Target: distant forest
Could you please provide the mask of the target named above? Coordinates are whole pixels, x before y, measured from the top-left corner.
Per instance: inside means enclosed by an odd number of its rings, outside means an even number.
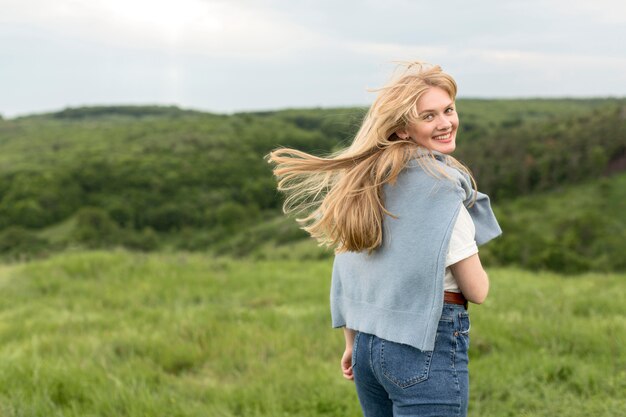
[[[322,156],[349,144],[366,110],[362,108],[303,109],[221,115],[156,106],[74,107],[55,113],[0,120],[0,255],[8,259],[19,259],[74,247],[125,247],[138,250],[198,250],[240,256],[271,256],[272,249],[301,242],[305,236],[292,219],[281,217],[282,198],[264,156],[275,147],[288,146]],[[465,99],[456,103],[461,120],[456,157],[471,167],[481,190],[491,195],[506,234],[484,252],[493,264],[516,264],[527,267],[572,272],[591,270],[625,270],[626,223],[623,191],[626,166],[626,99],[490,100]]]

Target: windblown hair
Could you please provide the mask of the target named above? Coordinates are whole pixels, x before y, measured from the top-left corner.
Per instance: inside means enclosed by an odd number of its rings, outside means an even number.
[[[432,175],[449,177],[436,162],[432,153],[411,140],[400,139],[395,133],[418,121],[417,102],[430,87],[438,87],[445,90],[454,101],[458,89],[453,78],[442,71],[441,67],[421,62],[399,63],[395,75],[387,85],[377,90],[378,95],[367,113],[359,130],[350,146],[325,157],[317,157],[295,149],[281,148],[274,150],[266,157],[270,163],[275,163],[274,174],[278,180],[278,190],[287,194],[282,211],[306,216],[295,220],[321,245],[333,247],[336,253],[348,251],[373,251],[381,245],[383,240],[383,219],[385,215],[393,216],[383,205],[382,186],[387,183],[393,184],[409,160],[415,159]],[[469,175],[475,188],[475,182],[468,169],[454,158],[447,156],[445,163]]]

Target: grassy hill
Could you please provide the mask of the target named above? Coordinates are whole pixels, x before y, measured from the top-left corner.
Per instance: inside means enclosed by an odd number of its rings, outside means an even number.
[[[327,261],[258,261],[209,258],[198,254],[145,254],[100,251],[65,253],[43,260],[0,267],[0,340],[0,415],[5,417],[50,416],[265,416],[360,416],[353,385],[341,377],[339,366],[344,341],[340,331],[331,329],[328,303],[331,263]],[[471,388],[470,416],[618,416],[626,407],[626,349],[624,274],[590,274],[573,277],[508,269],[490,269],[491,293],[484,305],[470,307],[472,322],[470,356]]]
[[[572,273],[590,270],[603,271],[617,270],[626,271],[626,259],[623,254],[626,253],[626,174],[622,174],[591,181],[580,185],[564,187],[540,194],[526,196],[510,201],[496,202],[495,212],[504,231],[503,236],[487,246],[482,252],[483,257],[488,263],[504,265],[513,264],[532,269],[546,269],[568,273]]]
[[[182,110],[174,107],[142,106],[70,108],[60,112],[0,121],[0,256],[6,259],[40,256],[73,247],[94,248],[124,247],[139,250],[210,250],[217,253],[246,254],[257,249],[251,242],[262,242],[260,236],[276,236],[280,244],[299,239],[303,235],[278,218],[282,197],[275,192],[275,181],[263,156],[276,146],[287,146],[322,155],[347,144],[357,127],[365,109],[308,109],[220,115]],[[482,191],[489,193],[498,206],[525,195],[558,190],[569,184],[578,184],[621,172],[626,166],[626,100],[459,100],[461,127],[457,157],[471,165]],[[523,258],[522,265],[541,266],[559,265],[558,256],[544,254]],[[494,251],[500,263],[518,262],[513,250]],[[582,263],[576,270],[597,269],[597,263]],[[557,226],[552,222],[545,233]]]

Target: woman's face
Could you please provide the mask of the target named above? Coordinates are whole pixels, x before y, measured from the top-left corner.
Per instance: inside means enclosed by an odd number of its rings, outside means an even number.
[[[459,124],[459,120],[455,108],[455,104],[453,100],[446,91],[438,87],[431,87],[421,96],[417,103],[418,121],[412,124],[403,132],[399,132],[399,136],[403,138],[410,138],[419,144],[431,150],[446,154],[452,153],[455,149],[456,145],[455,141]]]

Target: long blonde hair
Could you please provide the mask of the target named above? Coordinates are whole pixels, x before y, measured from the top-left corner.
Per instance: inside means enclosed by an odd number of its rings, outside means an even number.
[[[441,87],[454,100],[458,89],[453,78],[442,71],[441,67],[421,62],[408,62],[399,64],[396,74],[387,85],[377,90],[379,94],[367,113],[359,130],[350,146],[325,157],[317,157],[295,149],[279,148],[267,155],[268,162],[276,164],[274,174],[278,180],[278,190],[287,194],[282,208],[285,213],[305,214],[296,221],[321,245],[334,247],[336,252],[367,250],[371,252],[382,244],[382,223],[385,214],[393,216],[383,205],[382,186],[387,183],[393,184],[408,161],[423,153],[423,157],[416,160],[432,174],[446,176],[444,171],[435,167],[433,154],[413,141],[401,139],[395,133],[418,121],[417,102],[430,87]],[[454,158],[447,156],[446,163],[469,175],[475,188],[475,182],[468,169]]]

